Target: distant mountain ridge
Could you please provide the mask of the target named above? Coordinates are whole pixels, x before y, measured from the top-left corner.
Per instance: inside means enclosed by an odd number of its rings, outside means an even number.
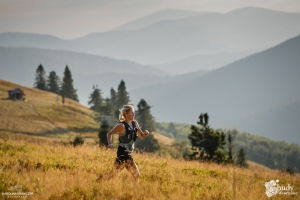
[[[244,51],[256,49],[264,49],[278,44],[289,38],[294,37],[300,33],[300,14],[290,13],[286,13],[258,8],[245,8],[223,14],[219,13],[208,13],[182,19],[160,21],[141,29],[124,33],[116,37],[115,31],[109,39],[110,43],[106,44],[98,49],[98,54],[102,54],[111,57],[124,58],[137,61],[141,63],[156,64],[174,61],[196,55],[206,55],[227,52],[227,53]],[[80,45],[88,45],[84,41],[91,41],[88,36],[80,39]],[[98,40],[101,40],[103,33],[98,33]],[[95,39],[96,34],[92,35]]]
[[[0,33],[0,46],[7,47],[30,47],[35,48],[50,49],[63,50],[67,50],[80,51],[83,47],[77,44],[75,44],[68,40],[61,39],[57,37],[51,35],[39,34],[30,33],[12,32],[7,32],[3,33]]]
[[[170,84],[164,84],[142,88],[136,90],[131,92],[133,98],[136,103],[136,94],[148,100],[149,104],[153,106],[152,111],[159,121],[176,122],[195,123],[198,117],[201,112],[209,112],[211,125],[217,128],[239,128],[237,120],[257,112],[281,105],[286,105],[300,100],[300,94],[299,90],[300,80],[300,35],[269,49],[240,60],[204,75],[197,78],[182,81]],[[280,132],[274,133],[264,132],[262,136],[272,138],[272,134],[279,135],[280,138],[284,139],[284,133]],[[283,123],[279,125],[284,127],[289,130]]]
[[[214,35],[215,42],[220,42],[225,45],[229,45],[236,48],[248,49],[255,48],[262,48],[271,47],[280,43],[292,37],[297,36],[300,32],[300,13],[288,13],[270,10],[264,8],[246,7],[223,14],[217,13],[209,13],[202,16],[198,16],[177,20],[178,25],[183,24],[189,26],[201,27],[203,29]]]
[[[205,12],[201,12],[184,10],[170,9],[165,9],[167,10],[158,11],[152,14],[150,14],[140,18],[124,24],[113,29],[112,30],[112,31],[123,30],[137,30],[153,24],[160,21],[167,20],[173,20],[185,18],[199,15],[207,13]]]
[[[219,68],[250,55],[254,52],[251,51],[247,51],[249,52],[231,53],[222,53],[211,55],[198,55],[175,61],[168,63],[161,64],[157,65],[152,65],[155,67],[159,69],[161,69],[168,72],[172,74],[183,74],[189,72],[195,72],[199,70],[199,69],[204,70],[210,70]]]
[[[261,111],[242,118],[234,122],[235,126],[240,128],[242,130],[255,134],[259,135],[263,135],[268,134],[274,140],[280,141],[283,140],[288,141],[291,143],[296,143],[300,144],[300,134],[299,129],[300,131],[300,125],[299,121],[300,117],[300,98],[298,101],[290,103],[286,105],[280,105],[276,107]]]
[[[150,16],[156,17],[160,20],[145,27],[134,30],[128,29],[124,26],[124,30],[115,30],[102,33],[93,33],[83,37],[70,40],[64,40],[46,35],[11,33],[4,33],[0,34],[0,46],[28,47],[48,49],[57,49],[71,51],[82,52],[109,57],[117,59],[123,59],[135,61],[144,64],[158,64],[170,62],[198,55],[212,55],[220,53],[237,53],[243,51],[262,49],[268,48],[280,43],[289,38],[294,37],[300,33],[300,14],[290,13],[286,13],[258,8],[245,8],[223,14],[219,13],[203,13],[199,15],[176,19],[169,20],[159,17],[159,12]]]
[[[36,63],[44,61],[44,65],[45,64],[57,70],[61,68],[57,64],[64,65],[68,64],[74,67],[76,73],[85,74],[99,74],[111,72],[119,73],[132,74],[160,75],[161,76],[168,75],[168,73],[162,70],[149,66],[140,64],[132,61],[124,60],[119,60],[101,56],[62,50],[55,50],[31,48],[22,47],[18,48],[12,47],[0,47],[2,59],[2,61],[0,64],[4,65],[3,61],[7,65],[13,65],[9,62],[15,62],[12,60],[8,60],[10,55],[18,54],[18,53],[28,57],[36,60]]]
[[[91,92],[93,85],[98,84],[99,87],[107,96],[111,87],[116,88],[122,79],[126,79],[130,87],[135,88],[144,86],[155,83],[164,83],[165,77],[169,74],[161,70],[155,68],[124,60],[117,60],[105,57],[74,52],[58,50],[50,50],[31,48],[19,47],[0,47],[0,78],[6,80],[12,81],[29,87],[33,86],[35,74],[38,65],[42,64],[48,76],[49,72],[54,70],[61,79],[62,77],[65,66],[68,65],[72,73],[74,81],[74,87],[78,89],[79,99],[82,104],[87,104],[88,97]]]

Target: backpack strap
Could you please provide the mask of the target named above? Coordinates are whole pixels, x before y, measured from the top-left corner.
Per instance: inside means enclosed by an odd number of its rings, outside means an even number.
[[[137,139],[137,128],[135,122],[133,121],[132,123],[133,127],[132,125],[133,131],[132,129],[133,133],[133,138],[132,136],[134,143]],[[130,124],[128,124],[124,121],[120,122],[123,123],[125,127],[126,131],[125,129],[126,133],[128,129],[129,131],[129,128],[132,128],[128,125]]]
[[[133,136],[134,142],[135,142],[137,138],[137,132],[138,128],[133,120],[132,125],[133,123],[134,138]]]

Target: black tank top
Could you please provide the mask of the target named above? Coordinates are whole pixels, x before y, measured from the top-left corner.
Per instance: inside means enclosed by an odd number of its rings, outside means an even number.
[[[126,148],[128,150],[132,151],[134,148],[134,142],[136,141],[137,137],[137,130],[138,130],[134,122],[132,122],[132,127],[131,127],[124,121],[120,123],[123,123],[125,127],[125,134],[119,136],[119,140],[120,144],[119,145]]]

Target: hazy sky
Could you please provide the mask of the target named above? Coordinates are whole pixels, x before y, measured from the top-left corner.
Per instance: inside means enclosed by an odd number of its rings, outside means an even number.
[[[46,34],[53,35],[65,39],[71,39],[82,36],[94,32],[104,32],[127,22],[131,21],[160,10],[169,9],[177,9],[199,11],[206,11],[227,12],[239,8],[251,6],[254,7],[261,7],[280,11],[300,13],[300,0],[84,0],[0,0],[0,32],[24,32]]]

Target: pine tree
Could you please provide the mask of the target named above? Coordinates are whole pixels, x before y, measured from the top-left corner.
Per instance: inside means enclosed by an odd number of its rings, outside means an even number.
[[[112,87],[110,91],[110,96],[111,104],[115,106],[117,102],[117,93]]]
[[[225,160],[225,154],[223,151],[225,143],[225,135],[223,131],[219,130],[215,130],[213,129],[208,125],[209,117],[207,113],[203,114],[201,113],[199,117],[199,122],[197,122],[200,126],[200,127],[192,125],[191,128],[191,132],[188,136],[192,145],[193,154],[191,156],[192,159],[199,159],[202,161],[215,161],[219,163],[224,162]]]
[[[151,108],[144,99],[141,99],[137,106],[138,108],[137,112],[137,116],[140,126],[144,128],[142,129],[148,130],[150,132],[154,131],[154,119],[152,115],[150,110]]]
[[[111,99],[109,98],[105,98],[104,100],[104,104],[101,108],[101,114],[108,116],[114,115],[113,114],[113,106],[111,102]]]
[[[117,92],[112,88],[111,87],[110,94],[110,100],[112,112],[112,115],[116,117],[117,119],[118,117],[118,110],[119,108],[117,106]]]
[[[243,147],[241,147],[238,153],[236,164],[237,165],[242,167],[246,167],[248,166],[246,158],[246,154]]]
[[[227,139],[228,143],[228,152],[226,162],[230,164],[233,164],[234,163],[233,152],[233,142],[234,138],[229,131]]]
[[[62,89],[61,93],[63,98],[63,102],[65,97],[72,99],[76,101],[78,101],[78,97],[76,93],[77,90],[74,89],[72,76],[71,72],[68,67],[67,65],[65,68],[63,80],[62,85]]]
[[[56,94],[60,94],[60,89],[59,84],[60,86],[60,80],[58,76],[57,76],[55,71],[51,71],[49,74],[47,81],[47,85],[48,91],[52,92]]]
[[[142,128],[144,130],[148,130],[150,133],[154,131],[154,118],[152,115],[150,110],[151,108],[144,99],[141,99],[137,106],[138,108],[137,113],[137,117],[139,124]],[[153,152],[157,151],[160,147],[159,143],[158,142],[154,137],[152,134],[151,134],[142,140],[138,139],[136,143],[136,147],[144,150],[148,152]]]
[[[117,97],[116,101],[116,105],[117,109],[119,109],[124,105],[128,104],[129,102],[130,101],[128,92],[126,90],[126,86],[124,81],[122,79],[118,87]]]
[[[93,86],[93,92],[91,93],[89,99],[91,100],[87,104],[92,106],[89,108],[97,112],[101,112],[102,104],[103,99],[102,99],[101,95],[101,91],[97,87]]]
[[[42,65],[40,64],[37,69],[36,71],[35,80],[34,87],[42,90],[47,90],[46,77],[45,73],[46,75],[46,73]]]
[[[110,130],[110,128],[106,120],[102,120],[101,122],[101,126],[98,133],[99,141],[99,146],[106,145],[107,145],[107,134]]]

